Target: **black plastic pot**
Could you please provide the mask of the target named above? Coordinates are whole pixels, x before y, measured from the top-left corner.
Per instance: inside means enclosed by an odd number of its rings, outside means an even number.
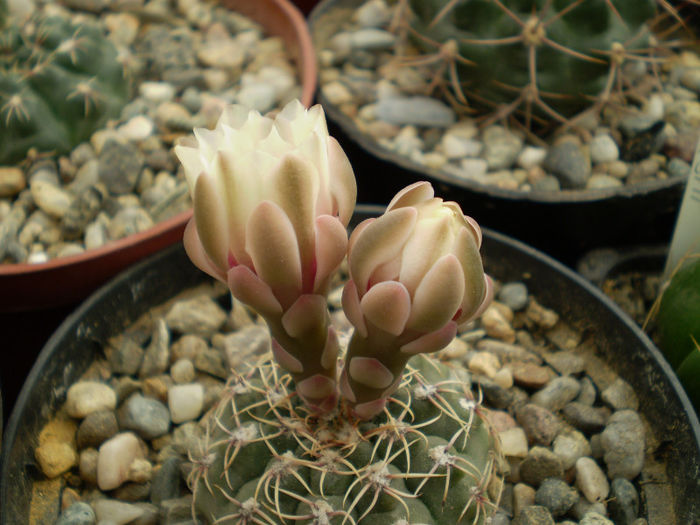
[[[667,243],[671,235],[687,178],[676,178],[629,186],[596,190],[568,190],[556,192],[533,191],[525,192],[503,189],[460,178],[439,170],[426,167],[385,149],[370,137],[359,131],[352,119],[342,112],[339,106],[331,103],[319,89],[316,99],[325,109],[331,134],[339,140],[350,160],[358,180],[358,201],[365,203],[386,203],[400,189],[419,180],[430,180],[439,196],[458,202],[466,213],[474,217],[481,224],[517,238],[572,266],[586,252],[596,247],[659,243]],[[317,48],[338,32],[339,27],[364,0],[323,0],[312,10],[309,20],[312,38]],[[338,8],[346,9],[345,13],[337,13]]]
[[[488,273],[500,280],[523,280],[541,303],[557,310],[568,323],[595,340],[600,357],[640,393],[640,409],[646,420],[652,423],[655,438],[665,445],[658,450],[667,464],[668,494],[672,499],[660,502],[678,518],[664,523],[693,524],[700,516],[700,424],[675,376],[656,348],[634,323],[594,286],[564,266],[532,248],[495,232],[485,230],[483,252]],[[67,388],[76,381],[95,358],[101,357],[104,343],[150,308],[163,302],[184,289],[206,281],[207,277],[190,263],[181,247],[173,247],[124,272],[93,295],[63,323],[43,349],[20,394],[7,427],[3,445],[0,475],[0,522],[4,525],[27,523],[32,480],[41,476],[35,464],[33,452],[39,431],[64,400]],[[641,488],[646,501],[658,501],[651,492],[664,484],[650,483]],[[378,210],[365,208],[355,215],[356,221],[375,214]]]

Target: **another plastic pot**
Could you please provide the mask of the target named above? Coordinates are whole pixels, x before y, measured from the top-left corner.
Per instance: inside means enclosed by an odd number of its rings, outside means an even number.
[[[359,130],[350,117],[341,111],[340,106],[332,103],[319,90],[317,101],[323,105],[332,135],[340,141],[354,168],[358,182],[358,201],[366,203],[387,203],[399,189],[419,180],[430,180],[438,193],[447,199],[458,201],[467,214],[479,218],[480,224],[503,232],[540,249],[571,266],[587,251],[597,247],[657,243],[667,243],[670,238],[687,178],[673,178],[623,187],[594,190],[568,190],[553,192],[538,191],[526,192],[504,189],[457,177],[446,172],[424,166],[390,151]],[[364,0],[322,0],[309,16],[310,33],[317,49],[339,31],[340,26]]]
[[[98,249],[90,250],[78,255],[54,259],[42,264],[10,264],[0,265],[0,312],[22,312],[62,306],[81,300],[114,275],[135,262],[180,240],[187,222],[191,216],[191,211],[186,211],[158,224],[147,230],[110,243]],[[301,13],[290,0],[219,0],[222,5],[260,23],[268,34],[280,36],[297,63],[299,78],[302,88],[302,102],[308,107],[312,102],[316,88],[317,74],[315,57],[305,19]]]
[[[700,516],[700,424],[676,377],[654,345],[627,316],[595,287],[567,268],[542,253],[500,234],[486,230],[482,249],[487,271],[498,280],[523,280],[541,303],[557,310],[566,322],[595,342],[597,354],[639,393],[641,414],[654,425],[650,429],[660,446],[657,453],[666,466],[667,482],[645,484],[641,490],[647,505],[661,505],[664,519],[672,512],[676,518],[663,523],[694,523]],[[175,246],[124,272],[94,294],[63,323],[44,348],[28,378],[13,411],[4,437],[0,475],[0,524],[27,523],[33,478],[40,475],[33,457],[39,431],[65,399],[66,390],[101,353],[105,342],[147,311],[185,289],[206,281],[208,277],[193,266],[180,247]],[[356,214],[357,221],[368,216],[365,209]]]

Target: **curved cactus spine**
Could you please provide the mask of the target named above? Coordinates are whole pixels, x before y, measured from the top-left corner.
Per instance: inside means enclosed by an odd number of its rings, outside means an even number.
[[[413,359],[400,385],[381,416],[370,422],[348,418],[346,407],[320,418],[314,418],[291,392],[291,376],[281,372],[268,357],[257,366],[230,378],[223,398],[209,422],[205,446],[194,459],[196,467],[190,477],[194,492],[193,515],[209,523],[229,520],[242,523],[371,524],[389,523],[468,524],[484,523],[496,505],[488,493],[489,485],[495,476],[497,455],[493,435],[479,402],[470,392],[468,381],[443,364],[421,355]]]
[[[0,116],[2,123],[0,130],[0,162],[9,163],[21,160],[30,148],[35,148],[41,152],[49,151],[63,153],[87,139],[109,119],[118,116],[128,96],[128,85],[115,48],[98,28],[87,24],[76,25],[66,18],[35,16],[21,26],[10,24],[4,27],[0,36]]]
[[[646,25],[656,12],[654,0],[629,0],[613,3],[606,0],[540,0],[524,2],[520,0],[409,0],[414,17],[404,17],[403,24],[410,25],[416,44],[436,59],[449,74],[449,81],[457,101],[463,103],[463,89],[472,102],[493,111],[490,121],[518,114],[523,124],[529,129],[535,119],[544,124],[552,122],[565,123],[575,114],[592,106],[596,108],[609,101],[621,65],[628,58],[646,58],[650,35]],[[427,58],[413,60],[418,65]],[[452,53],[444,51],[449,44]]]

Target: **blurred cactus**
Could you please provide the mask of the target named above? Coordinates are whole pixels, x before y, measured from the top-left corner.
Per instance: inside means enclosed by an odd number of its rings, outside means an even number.
[[[480,256],[481,232],[475,221],[464,216],[458,205],[435,197],[432,186],[426,182],[419,182],[404,189],[396,195],[382,216],[364,221],[355,230],[351,238],[348,257],[350,277],[343,294],[343,307],[355,330],[349,345],[341,380],[341,393],[354,404],[354,409],[359,416],[368,418],[382,411],[387,398],[397,387],[408,359],[418,353],[433,352],[443,348],[456,336],[457,326],[479,315],[488,305],[492,297],[492,288],[489,278],[484,274]]]
[[[87,23],[76,24],[63,17],[44,17],[37,15],[21,23],[13,21],[12,16],[6,19],[0,37],[0,146],[0,163],[12,163],[22,160],[31,147],[41,152],[65,153],[79,143],[86,140],[110,118],[117,117],[127,99],[128,87],[116,50],[99,29]]]
[[[656,12],[655,0],[627,0],[612,2],[608,0],[408,0],[413,16],[406,15],[394,27],[409,27],[415,43],[428,54],[406,61],[415,64],[439,64],[438,74],[447,73],[452,98],[457,102],[487,109],[492,112],[491,121],[513,115],[529,130],[537,121],[542,124],[567,122],[574,115],[592,106],[597,107],[608,101],[619,78],[620,67],[626,59],[638,56],[644,59],[649,54],[650,36],[647,24]]]
[[[333,525],[350,524],[373,525],[411,523],[444,525],[484,524],[498,503],[500,485],[495,479],[498,456],[493,434],[479,401],[470,393],[468,382],[446,366],[424,356],[416,356],[383,415],[368,423],[355,420],[341,409],[319,419],[312,418],[291,392],[291,376],[280,373],[269,360],[247,371],[238,371],[229,381],[222,400],[209,421],[207,436],[200,450],[190,456],[194,466],[189,478],[194,493],[193,514],[205,523],[237,523]]]

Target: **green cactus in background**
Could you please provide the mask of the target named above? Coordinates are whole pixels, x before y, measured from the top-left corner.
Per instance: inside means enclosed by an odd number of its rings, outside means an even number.
[[[662,294],[656,319],[656,334],[660,349],[676,372],[696,408],[700,409],[700,346],[700,256],[695,256],[673,273],[668,285]]]
[[[292,377],[279,369],[269,356],[257,366],[231,377],[217,409],[210,417],[206,439],[201,441],[202,450],[190,454],[194,467],[188,479],[194,492],[193,514],[208,523],[321,524],[359,523],[363,525],[411,523],[434,524],[484,523],[495,507],[489,493],[500,492],[495,473],[496,451],[492,434],[482,408],[469,389],[468,379],[435,360],[421,355],[413,358],[400,385],[381,414],[370,421],[355,420],[346,404],[325,416],[315,417],[294,393]]]
[[[64,153],[87,139],[109,119],[118,116],[128,96],[128,84],[114,47],[105,37],[100,29],[87,23],[78,25],[65,18],[36,16],[21,24],[15,24],[9,18],[0,35],[0,163],[12,163],[22,160],[30,148],[35,148],[40,152]]]
[[[447,73],[452,92],[447,94],[461,102],[493,111],[492,120],[516,114],[529,130],[537,118],[540,124],[563,123],[590,106],[607,102],[616,82],[618,70],[625,59],[647,53],[651,36],[646,25],[656,12],[655,0],[464,0],[408,0],[413,16],[405,16],[399,26],[409,26],[416,45],[427,53],[411,61],[416,64],[441,64],[440,75]]]

